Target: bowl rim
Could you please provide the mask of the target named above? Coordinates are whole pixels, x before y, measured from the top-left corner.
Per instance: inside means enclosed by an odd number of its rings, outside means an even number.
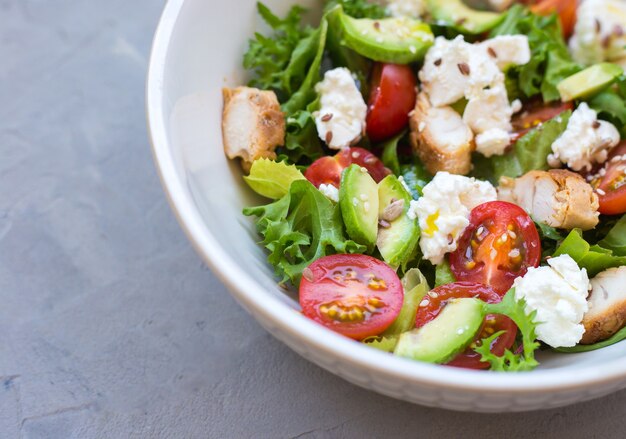
[[[178,177],[173,157],[170,151],[166,127],[167,120],[163,106],[166,63],[172,35],[184,4],[186,0],[167,0],[153,39],[147,74],[145,107],[148,131],[154,161],[164,191],[174,215],[196,251],[236,299],[248,310],[253,310],[280,331],[288,333],[305,344],[332,358],[357,365],[372,372],[395,379],[400,379],[435,388],[444,388],[492,394],[535,394],[551,391],[569,392],[597,385],[605,385],[626,379],[626,357],[599,364],[584,366],[575,370],[541,369],[526,373],[505,373],[465,370],[417,362],[393,356],[365,346],[343,337],[307,319],[258,285],[250,275],[232,259],[204,223],[197,208]]]

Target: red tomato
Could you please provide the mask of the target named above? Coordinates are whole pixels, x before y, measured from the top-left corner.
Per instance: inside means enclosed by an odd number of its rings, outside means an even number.
[[[414,109],[417,96],[417,78],[410,66],[403,65],[378,63],[373,68],[371,83],[371,89],[367,119],[367,133],[372,142],[379,142],[387,139],[399,133],[407,126],[409,119],[409,113]]]
[[[609,215],[616,215],[626,213],[626,140],[613,149],[606,164],[598,174],[594,178],[591,183],[599,197],[600,206],[599,210],[602,214]]]
[[[390,326],[397,317],[403,304],[404,294],[400,280],[394,270],[383,262],[370,256],[343,254],[323,257],[315,261],[304,271],[299,290],[300,302],[304,315],[334,331],[356,340],[378,335]]]
[[[577,1],[573,0],[538,0],[531,8],[532,12],[539,15],[550,15],[554,13],[558,13],[560,19],[563,36],[567,39],[572,35],[577,19]]]
[[[574,107],[572,102],[563,103],[559,102],[551,104],[545,104],[542,100],[538,100],[526,106],[522,112],[515,116],[512,122],[514,131],[512,138],[513,143],[518,140],[532,129],[541,124],[551,119],[568,110],[573,110]]]
[[[342,171],[353,163],[366,168],[374,180],[378,183],[392,172],[385,167],[381,160],[371,152],[362,148],[356,147],[352,147],[343,150],[333,157],[329,156],[322,157],[309,166],[304,175],[312,184],[318,188],[322,184],[332,184],[339,189]]]
[[[491,288],[485,285],[467,282],[459,282],[441,286],[428,293],[418,308],[416,319],[416,327],[420,328],[438,316],[451,298],[469,298],[474,297],[489,303],[497,303],[501,301],[501,296]],[[476,339],[475,344],[499,331],[507,331],[495,340],[491,346],[491,352],[499,356],[503,355],[506,349],[511,348],[517,335],[517,327],[513,321],[506,316],[498,315],[488,315]],[[490,364],[480,361],[481,356],[470,347],[447,364],[451,366],[475,369],[488,369]]]
[[[450,255],[451,268],[458,280],[481,283],[490,286],[503,296],[511,287],[514,279],[525,274],[529,267],[538,267],[541,257],[540,237],[533,221],[523,209],[512,203],[496,201],[482,204],[472,210],[470,217],[470,224],[460,238],[457,250]]]

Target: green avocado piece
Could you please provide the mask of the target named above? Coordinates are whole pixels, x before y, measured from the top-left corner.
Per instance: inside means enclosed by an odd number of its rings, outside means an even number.
[[[473,342],[483,323],[484,317],[483,302],[474,298],[451,299],[436,318],[422,327],[406,332],[401,335],[393,353],[399,356],[430,363],[443,364],[449,362],[458,354],[463,351]]]
[[[558,84],[557,88],[564,102],[591,97],[610,85],[623,74],[623,69],[618,65],[610,63],[600,63],[592,66],[565,79]]]
[[[499,24],[504,18],[504,14],[492,12],[475,10],[469,7],[461,0],[427,0],[427,6],[436,24],[444,25],[453,27],[466,34],[480,34],[490,30]]]
[[[356,52],[369,59],[380,62],[400,64],[407,64],[422,60],[434,41],[434,36],[429,25],[421,21],[403,17],[398,18],[370,19],[357,19],[342,13],[340,19],[343,30],[343,43]]]
[[[408,262],[415,256],[420,235],[420,230],[416,219],[409,218],[407,214],[410,207],[411,196],[395,175],[389,175],[380,182],[378,187],[379,205],[379,226],[377,242],[377,246],[385,262],[395,269]]]
[[[367,246],[369,251],[372,251],[376,243],[378,230],[378,213],[379,207],[378,186],[366,169],[354,164],[343,171],[339,193],[339,203],[346,230],[350,238],[360,244]]]

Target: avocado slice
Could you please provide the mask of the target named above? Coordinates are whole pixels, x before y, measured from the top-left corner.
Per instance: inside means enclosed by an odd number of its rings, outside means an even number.
[[[407,215],[412,197],[395,175],[389,175],[380,182],[378,187],[379,205],[379,228],[377,240],[377,246],[385,262],[395,269],[408,262],[414,257],[417,247],[420,234],[420,230],[416,219],[411,219]]]
[[[343,171],[339,193],[339,203],[346,230],[350,238],[360,244],[367,246],[369,251],[373,250],[377,239],[379,202],[378,195],[378,186],[365,168],[353,164]]]
[[[565,79],[558,84],[557,88],[564,102],[591,97],[610,85],[623,74],[623,70],[620,66],[610,63],[600,63],[592,66]]]
[[[433,17],[435,23],[453,27],[465,34],[480,34],[490,30],[499,24],[504,18],[504,14],[487,11],[481,11],[473,9],[468,6],[461,0],[427,0],[428,9]]]
[[[434,36],[429,25],[420,21],[404,17],[377,19],[379,20],[365,18],[357,19],[349,16],[342,12],[340,16],[340,20],[343,30],[343,43],[350,48],[361,55],[374,61],[399,64],[407,64],[422,60],[434,41]]]
[[[473,342],[483,323],[484,317],[483,302],[474,298],[451,299],[436,318],[422,327],[402,334],[394,351],[396,355],[416,360],[439,364],[447,363],[464,350]]]

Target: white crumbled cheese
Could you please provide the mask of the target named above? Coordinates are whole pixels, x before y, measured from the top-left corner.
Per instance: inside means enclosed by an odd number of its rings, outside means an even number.
[[[316,86],[316,91],[321,95],[320,104],[320,110],[314,113],[314,116],[319,137],[328,144],[330,149],[341,149],[349,146],[360,137],[364,130],[367,111],[367,106],[349,70],[345,68],[337,68],[326,72],[323,80]]]
[[[387,0],[387,8],[391,16],[397,17],[420,18],[426,11],[426,7],[425,0]]]
[[[480,134],[475,137],[476,150],[486,157],[490,157],[494,155],[502,155],[510,144],[511,142],[511,136],[509,132],[499,128],[488,130]]]
[[[416,212],[421,230],[420,246],[425,258],[434,264],[441,263],[446,253],[456,250],[459,238],[469,224],[469,217],[472,209],[480,204],[497,200],[496,190],[490,183],[463,176],[450,174],[446,172],[439,172],[430,183],[424,187],[422,197],[410,206],[409,212]]]
[[[530,59],[530,50],[527,37],[518,35],[498,37],[476,44],[466,43],[462,35],[450,41],[442,37],[438,37],[426,56],[423,68],[419,74],[423,89],[427,94],[433,107],[443,107],[454,104],[464,98],[468,101],[463,114],[463,120],[476,136],[483,135],[477,144],[477,151],[487,156],[503,154],[510,142],[502,133],[512,131],[511,118],[514,113],[520,110],[520,102],[509,103],[503,70],[510,65],[526,64]]]
[[[332,201],[337,202],[339,201],[339,191],[334,185],[330,184],[321,184],[319,187],[319,191],[325,196]]]
[[[535,320],[538,324],[536,330],[538,339],[553,347],[573,347],[581,340],[585,330],[581,323],[584,315],[588,310],[587,298],[590,288],[590,283],[585,269],[580,269],[574,260],[568,255],[562,255],[548,260],[549,267],[530,268],[524,277],[516,279],[514,283],[516,300],[524,299],[526,303],[526,313],[537,312]]]
[[[590,65],[605,61],[610,61],[622,65],[626,64],[626,3],[622,0],[585,0],[579,5],[577,14],[578,18],[573,35],[570,40],[570,50],[575,60],[581,64]]]
[[[528,37],[524,35],[507,35],[505,36],[500,36],[484,41],[478,45],[482,47],[498,66],[503,71],[513,65],[523,65],[528,63],[531,58],[531,52],[528,41]]]
[[[417,209],[418,209],[418,205],[417,201],[411,199],[409,208],[406,214],[411,220],[415,220],[418,218],[418,214]]]
[[[503,11],[509,8],[514,1],[515,0],[488,0],[489,6],[493,9],[499,12]]]
[[[618,144],[620,140],[620,135],[616,127],[609,122],[598,120],[596,112],[583,102],[574,112],[569,121],[566,129],[552,145],[553,154],[548,159],[548,163],[555,163],[559,161],[566,165],[574,171],[591,170],[596,163],[601,164],[607,160],[609,150]]]

